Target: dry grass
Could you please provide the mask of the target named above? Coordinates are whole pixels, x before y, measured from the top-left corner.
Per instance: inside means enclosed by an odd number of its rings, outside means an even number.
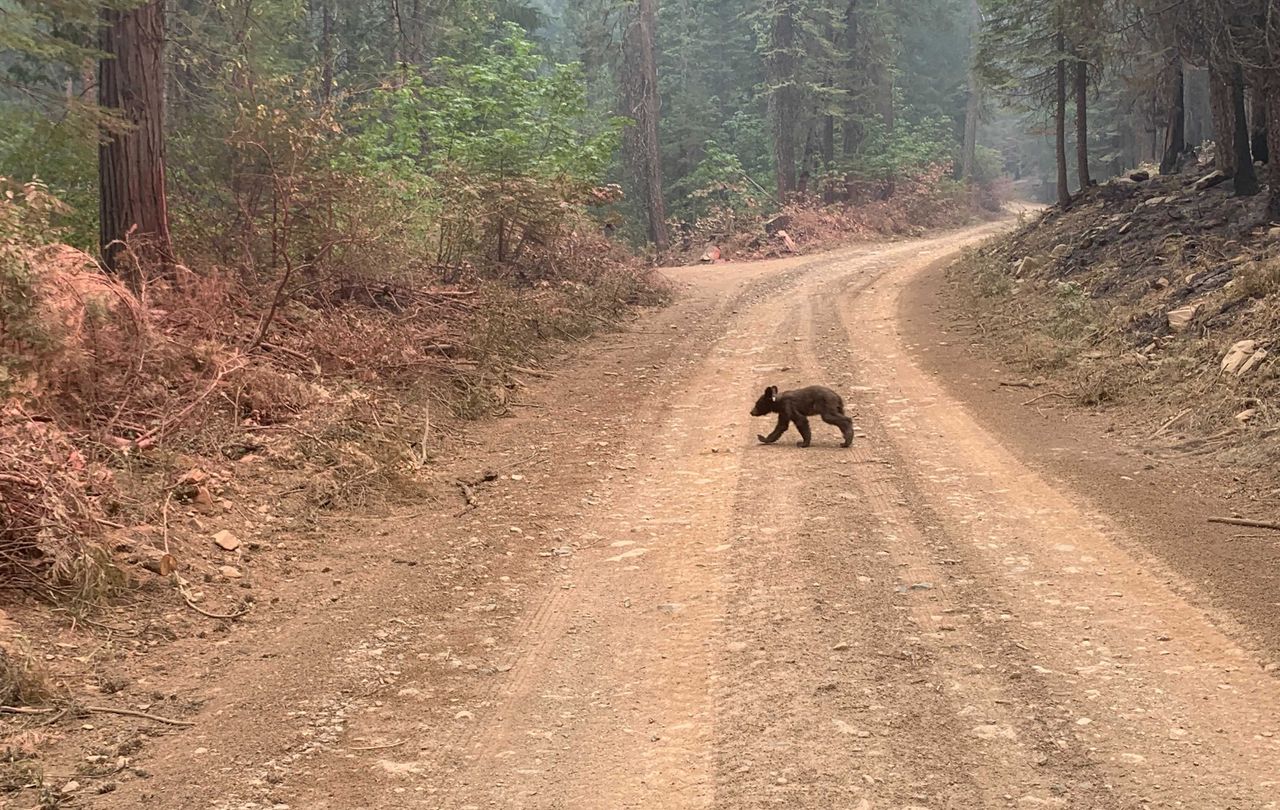
[[[1035,373],[1077,405],[1106,410],[1139,435],[1152,436],[1169,418],[1187,412],[1158,436],[1175,447],[1189,440],[1198,452],[1211,452],[1268,475],[1258,476],[1259,487],[1274,486],[1275,459],[1280,456],[1280,342],[1280,251],[1265,227],[1254,227],[1250,203],[1193,191],[1185,179],[1154,180],[1149,188],[1103,186],[1065,212],[1053,210],[1024,224],[1017,232],[970,254],[947,272],[985,340],[1005,360]],[[1251,338],[1272,354],[1248,375],[1222,374],[1219,363],[1233,342]],[[1196,318],[1186,330],[1172,331],[1165,313],[1186,304],[1198,307]],[[1018,273],[1024,256],[1039,260],[1028,272]],[[1215,218],[1223,208],[1239,209],[1232,218]],[[1169,201],[1141,205],[1155,196]],[[1252,410],[1247,422],[1236,418]]]
[[[421,468],[428,408],[438,436],[448,418],[469,419],[502,410],[512,383],[509,367],[534,364],[550,342],[576,340],[612,326],[636,306],[662,303],[666,294],[650,270],[585,229],[565,228],[525,249],[518,265],[458,271],[447,285],[434,268],[382,278],[375,267],[271,278],[203,265],[198,272],[180,266],[161,278],[143,278],[135,290],[103,275],[90,257],[64,245],[39,243],[39,229],[5,237],[6,270],[32,304],[19,312],[27,331],[0,332],[0,575],[5,588],[76,606],[97,605],[126,583],[124,576],[103,543],[103,525],[157,524],[162,489],[203,456],[221,460],[250,452],[269,434],[273,463],[305,473],[301,499],[311,510],[370,504],[399,477]]]
[[[694,225],[668,259],[688,262],[697,261],[708,243],[718,246],[724,258],[730,260],[770,258],[788,254],[792,251],[781,238],[766,232],[765,221],[770,219],[790,237],[799,253],[813,252],[860,240],[899,236],[919,236],[929,229],[956,227],[999,212],[1002,204],[995,189],[970,190],[950,179],[950,167],[938,165],[916,177],[900,179],[894,195],[884,200],[868,196],[828,205],[817,199],[804,199],[787,205],[780,211],[766,218],[757,211],[739,212],[719,210]]]
[[[13,640],[6,644],[0,645],[0,705],[16,707],[38,706],[47,702],[52,694],[46,674],[39,665],[35,656],[24,646]]]

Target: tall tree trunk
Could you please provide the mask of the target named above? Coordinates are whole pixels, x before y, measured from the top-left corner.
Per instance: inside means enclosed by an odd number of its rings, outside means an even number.
[[[1060,33],[1056,36],[1058,50],[1060,57],[1055,66],[1056,89],[1055,98],[1055,151],[1057,167],[1057,204],[1064,209],[1070,206],[1071,199],[1068,187],[1068,179],[1066,145],[1066,127],[1067,67],[1065,59],[1060,56],[1065,51],[1065,37]]]
[[[115,126],[105,133],[99,151],[100,217],[100,246],[104,265],[110,272],[127,274],[130,284],[139,285],[144,267],[121,267],[121,257],[125,241],[144,264],[167,268],[173,263],[165,184],[164,137],[164,71],[163,46],[165,34],[163,0],[154,0],[124,11],[106,5],[101,13],[100,49],[107,56],[99,62],[98,105],[116,114],[128,125],[126,130]]]
[[[1273,77],[1268,84],[1266,109],[1268,150],[1270,155],[1275,156],[1268,164],[1269,195],[1267,212],[1269,220],[1280,223],[1280,78]]]
[[[848,112],[842,123],[842,152],[845,158],[855,154],[861,146],[864,136],[864,130],[860,118],[861,113],[858,87],[848,88],[854,100],[849,104]],[[844,39],[844,48],[846,55],[846,70],[851,77],[857,75],[859,67],[859,54],[861,50],[859,21],[858,16],[858,0],[849,0],[846,9]]]
[[[1267,85],[1264,77],[1260,77],[1250,92],[1251,102],[1250,127],[1252,156],[1255,161],[1269,163],[1268,132],[1268,124],[1267,120],[1268,112]]]
[[[333,51],[334,17],[333,0],[320,0],[321,6],[321,36],[320,47],[321,69],[321,100],[323,104],[328,105],[331,99],[334,82],[334,70]]]
[[[1211,65],[1209,71],[1210,104],[1213,122],[1215,150],[1215,168],[1228,176],[1234,176],[1235,168],[1234,132],[1235,128],[1231,73]]]
[[[1258,194],[1260,190],[1251,153],[1250,134],[1247,120],[1245,84],[1243,67],[1237,63],[1232,70],[1231,77],[1233,124],[1232,140],[1236,167],[1234,183],[1237,196],[1252,196]]]
[[[974,180],[976,171],[976,155],[978,124],[981,111],[981,87],[977,69],[977,48],[981,19],[981,11],[976,0],[970,0],[969,7],[971,22],[970,28],[971,44],[967,76],[967,89],[968,95],[965,116],[965,124],[961,162],[961,177],[966,180]]]
[[[627,115],[636,123],[627,130],[626,144],[627,160],[646,210],[649,240],[660,252],[669,246],[663,190],[661,152],[659,136],[660,101],[657,82],[656,33],[657,0],[638,0],[635,15],[627,27],[623,43],[625,62],[623,89]]]
[[[1170,70],[1171,75],[1168,90],[1168,119],[1163,153],[1160,165],[1160,174],[1165,175],[1177,173],[1180,167],[1181,157],[1186,151],[1185,75],[1181,56],[1176,56]]]
[[[1088,122],[1087,117],[1088,65],[1079,49],[1077,51],[1075,78],[1076,132],[1076,141],[1078,180],[1082,191],[1092,185],[1089,166]]]
[[[795,24],[793,0],[774,0],[770,35],[770,52],[767,60],[769,77],[772,91],[769,97],[769,108],[772,124],[777,191],[779,200],[785,204],[796,188],[794,128],[796,121],[796,87],[794,46],[795,36]]]
[[[821,154],[823,177],[821,184],[824,204],[832,204],[836,198],[836,190],[832,178],[832,172],[834,161],[835,117],[829,113],[824,116],[822,121]]]

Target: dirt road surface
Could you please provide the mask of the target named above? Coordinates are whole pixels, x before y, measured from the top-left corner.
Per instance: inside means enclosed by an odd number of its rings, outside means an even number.
[[[536,386],[516,417],[478,427],[473,447],[447,474],[467,479],[489,468],[502,476],[477,488],[475,508],[443,500],[381,520],[353,519],[335,532],[332,548],[300,572],[275,610],[260,610],[228,637],[185,642],[179,661],[152,673],[156,691],[183,688],[204,702],[193,727],[150,741],[139,761],[150,774],[77,804],[103,808],[528,809],[829,808],[844,810],[1023,808],[1280,808],[1280,680],[1246,626],[1213,609],[1157,546],[1024,457],[924,368],[899,306],[904,289],[928,267],[1003,227],[990,225],[925,240],[859,247],[819,257],[671,270],[682,290],[676,305],[589,346]],[[755,442],[772,424],[747,414],[760,389],[822,382],[844,393],[860,433],[852,449],[840,449],[838,430],[815,421],[813,447]]]

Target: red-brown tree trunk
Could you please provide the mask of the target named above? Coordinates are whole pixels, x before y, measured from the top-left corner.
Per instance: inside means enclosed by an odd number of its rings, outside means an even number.
[[[767,59],[769,80],[772,86],[769,98],[769,110],[772,121],[775,169],[778,198],[783,203],[787,202],[796,189],[795,128],[797,114],[794,42],[795,38],[795,11],[791,0],[776,0],[772,5],[773,13],[770,30],[770,53]]]
[[[646,210],[649,240],[660,251],[668,249],[669,243],[663,194],[662,167],[659,134],[660,101],[657,78],[656,33],[657,0],[638,0],[636,14],[627,27],[623,44],[625,61],[623,88],[626,115],[634,120],[634,126],[628,128],[625,141],[627,161]]]
[[[99,149],[100,217],[100,244],[103,262],[109,271],[126,275],[131,284],[140,284],[143,267],[121,267],[126,240],[132,253],[145,265],[166,268],[172,261],[165,183],[164,139],[164,0],[153,0],[127,10],[103,7],[100,46],[106,56],[99,63],[98,102],[103,109],[119,116],[125,126],[110,126]]]

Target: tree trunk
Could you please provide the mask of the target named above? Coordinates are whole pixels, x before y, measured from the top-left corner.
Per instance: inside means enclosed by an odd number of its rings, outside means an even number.
[[[1211,66],[1209,72],[1210,103],[1213,122],[1215,150],[1215,168],[1229,177],[1234,176],[1235,168],[1234,129],[1235,129],[1231,74]]]
[[[1181,57],[1175,57],[1171,70],[1171,79],[1168,91],[1168,119],[1163,154],[1159,170],[1162,175],[1174,174],[1179,171],[1182,156],[1186,151],[1185,77],[1183,63]]]
[[[1078,181],[1082,190],[1086,189],[1092,184],[1089,168],[1088,124],[1087,116],[1088,65],[1077,48],[1075,80],[1076,128]]]
[[[628,127],[626,142],[627,161],[646,209],[649,240],[661,252],[669,247],[664,200],[659,132],[660,101],[658,92],[656,46],[655,41],[657,0],[638,0],[636,14],[626,29],[624,41],[625,71],[623,86],[626,115],[635,121],[635,126]]]
[[[794,130],[796,118],[795,56],[793,52],[795,33],[794,9],[791,0],[776,0],[773,7],[770,37],[770,52],[768,59],[769,77],[772,91],[769,97],[770,116],[772,120],[776,181],[779,201],[786,203],[795,190],[796,180]]]
[[[334,18],[334,12],[331,0],[321,0],[321,36],[320,47],[321,69],[321,101],[326,106],[330,103],[334,82],[333,40]]]
[[[860,119],[860,87],[847,88],[854,99],[849,103],[848,111],[842,123],[842,152],[845,158],[855,154],[861,146],[865,135],[864,128]],[[860,68],[859,55],[864,48],[861,44],[857,0],[849,0],[846,10],[844,40],[844,49],[847,56],[845,66],[850,77],[857,76]]]
[[[1233,121],[1232,141],[1236,167],[1234,183],[1237,196],[1254,196],[1260,191],[1251,153],[1250,136],[1246,112],[1245,84],[1243,67],[1237,63],[1231,74]]]
[[[823,117],[822,126],[821,160],[822,160],[823,177],[821,185],[824,203],[829,204],[834,203],[836,196],[836,192],[832,179],[832,172],[834,161],[834,151],[835,119],[833,115],[828,114]]]
[[[1269,163],[1268,133],[1268,104],[1266,83],[1260,78],[1251,91],[1251,105],[1250,126],[1252,155],[1254,160],[1265,163]]]
[[[1066,148],[1066,104],[1067,90],[1066,61],[1060,57],[1055,66],[1056,91],[1055,96],[1055,149],[1057,168],[1057,204],[1064,209],[1070,207],[1071,199],[1068,187],[1068,178]],[[1056,36],[1058,51],[1061,55],[1065,48],[1065,38],[1061,33]]]
[[[974,180],[976,171],[976,154],[978,125],[981,111],[981,88],[977,68],[977,46],[981,20],[981,11],[976,0],[970,0],[970,9],[971,23],[970,27],[971,45],[967,76],[967,87],[968,95],[965,116],[965,127],[962,147],[961,168],[961,178],[967,180]]]
[[[154,0],[122,11],[107,5],[101,12],[100,48],[107,56],[99,62],[98,101],[101,108],[117,114],[128,128],[113,127],[104,133],[99,152],[100,213],[100,245],[103,263],[110,272],[125,274],[132,285],[141,284],[143,266],[122,267],[122,255],[127,239],[132,253],[145,265],[158,265],[167,270],[173,260],[168,220],[164,154],[164,0]]]
[[[1273,78],[1268,85],[1266,112],[1268,151],[1270,155],[1280,155],[1280,78]],[[1267,211],[1268,217],[1272,222],[1280,222],[1280,156],[1268,162],[1269,199]]]

